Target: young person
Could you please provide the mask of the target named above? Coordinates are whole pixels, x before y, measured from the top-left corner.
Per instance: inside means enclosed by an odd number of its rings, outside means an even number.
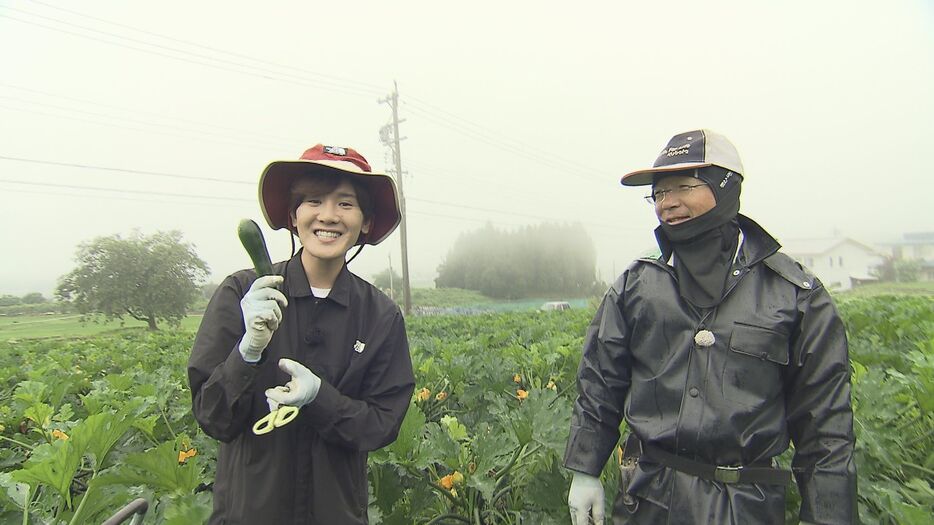
[[[290,259],[273,265],[275,275],[258,278],[254,270],[242,270],[227,277],[210,300],[193,346],[188,367],[194,415],[204,432],[220,441],[211,524],[273,524],[354,525],[367,523],[367,452],[385,446],[395,440],[415,386],[403,317],[397,305],[375,287],[350,272],[344,259],[351,248],[382,242],[397,226],[401,219],[395,184],[390,177],[372,172],[365,158],[352,149],[318,145],[307,150],[298,161],[275,161],[266,168],[259,181],[259,201],[264,216],[272,229],[288,229],[301,240],[302,249]]]
[[[705,129],[675,135],[667,144],[651,168],[624,175],[623,186],[652,186],[648,199],[661,223],[655,232],[662,255],[657,259],[638,259],[613,283],[588,330],[578,376],[578,391],[564,465],[574,472],[568,498],[573,524],[604,523],[604,494],[599,475],[619,439],[619,425],[624,418],[630,431],[621,459],[623,479],[613,510],[614,524],[784,524],[785,490],[793,475],[775,467],[774,459],[794,443],[793,470],[802,499],[801,523],[856,524],[856,475],[847,342],[843,324],[827,291],[813,275],[779,250],[780,244],[754,221],[738,213],[744,171],[735,147],[724,137]]]

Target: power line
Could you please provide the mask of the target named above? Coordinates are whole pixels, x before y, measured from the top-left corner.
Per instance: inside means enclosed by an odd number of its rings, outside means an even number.
[[[414,109],[415,116],[420,117],[440,126],[450,129],[471,139],[543,165],[565,172],[577,173],[595,181],[605,182],[605,177],[583,169],[579,166],[567,166],[538,154],[508,143],[491,139],[479,131],[474,131],[443,118],[439,117],[420,109]]]
[[[491,131],[471,121],[464,119],[424,101],[414,98],[412,103],[402,101],[415,113],[435,124],[448,128],[469,138],[557,169],[579,173],[601,181],[605,179],[595,170],[583,167],[579,163]],[[200,58],[232,64],[241,68],[251,68],[280,76],[302,78],[297,76],[261,68],[240,62],[202,55],[179,49],[91,28],[14,8],[0,6],[10,10],[16,11],[65,25],[159,48]],[[208,63],[188,60],[180,57],[131,46],[127,46],[107,40],[96,39],[92,37],[0,14],[10,19],[69,34],[135,50],[222,69],[261,77],[274,80],[291,81],[287,78],[271,78],[264,74],[258,74],[240,69],[232,69]],[[366,94],[373,95],[378,94],[375,87],[370,88],[370,84],[355,82],[366,87]],[[150,32],[138,30],[142,32],[170,40],[177,40]],[[486,137],[492,134],[500,135],[498,140],[492,140]],[[76,12],[51,6],[56,9],[84,16]],[[210,47],[209,49],[234,55],[239,55]],[[452,118],[444,118],[434,113],[444,113]],[[332,85],[326,89],[342,91]],[[349,92],[345,90],[341,92],[352,94],[363,94]],[[119,26],[125,25],[104,21]],[[351,87],[359,91],[364,88]],[[289,67],[284,65],[275,64],[279,67]],[[43,5],[49,6],[41,2],[33,2]],[[260,60],[248,56],[250,60]],[[198,44],[191,45],[207,48]],[[460,122],[452,122],[453,118]],[[87,16],[92,19],[103,20]]]
[[[198,201],[202,198],[211,198],[198,194],[173,194],[94,187],[46,183],[33,183],[4,180],[0,179],[0,183],[19,184],[56,188],[71,189],[82,191],[92,191],[109,193],[114,195],[93,195],[78,193],[51,192],[47,190],[42,191],[6,188],[4,192],[43,195],[56,195],[61,196],[104,199],[125,201],[129,200],[134,201],[191,205],[207,205],[219,207],[230,206],[226,203]],[[442,218],[463,222],[493,223],[488,219],[480,219],[415,210],[407,210],[411,214]],[[128,197],[124,194],[135,195],[139,194],[150,195],[158,195],[174,197],[184,197],[189,200],[181,201],[171,201],[147,199],[143,199],[136,197]],[[234,201],[248,203],[255,203],[248,199],[228,198],[225,201]],[[495,221],[497,225],[524,226],[521,224]]]
[[[194,64],[222,70],[245,74],[269,80],[276,80],[312,88],[328,90],[358,96],[374,96],[376,92],[358,90],[354,92],[336,87],[323,85],[318,81],[299,81],[289,77],[301,78],[294,75],[285,75],[281,73],[273,72],[280,77],[275,78],[263,73],[259,73],[224,66],[209,62],[188,59],[183,57],[164,53],[158,51],[132,46],[88,35],[18,18],[5,14],[0,14],[1,17],[34,26],[112,45]],[[102,32],[97,30],[86,28],[65,22],[60,23],[96,32]],[[189,52],[176,51],[187,55],[200,56]],[[240,67],[250,68],[255,66],[241,65]],[[111,35],[117,38],[128,39],[117,35]],[[0,8],[13,9],[1,5]],[[219,60],[210,57],[206,57],[210,60]],[[166,47],[152,44],[157,47]]]
[[[6,9],[49,21],[95,33],[161,49],[182,54],[233,65],[239,67],[251,68],[273,74],[296,78],[303,78],[290,73],[284,73],[227,59],[194,53],[189,51],[142,40],[89,27],[11,7],[0,6]],[[345,90],[349,89],[362,92],[353,94],[363,94],[374,95],[380,92],[372,88],[362,88],[351,86],[342,86],[326,80],[312,80],[311,82],[321,83],[331,89]]]
[[[256,183],[250,182],[199,176],[181,175],[168,173],[129,169],[60,162],[7,156],[5,155],[0,155],[0,159],[7,160],[48,165],[87,169],[102,171],[107,171],[147,175],[166,177],[188,180],[198,180],[234,184],[254,185]]]
[[[4,155],[0,155],[0,159],[21,162],[84,169],[165,177],[187,180],[193,180],[253,186],[254,182],[238,181],[208,177],[129,169],[53,161]],[[553,221],[554,217],[542,215],[529,214],[441,201],[408,197],[412,201],[482,212],[540,220]],[[0,179],[0,182],[56,187],[65,187],[73,189],[86,189],[110,191],[126,191],[130,193],[159,194],[155,192],[127,190],[118,190],[111,188],[102,188],[89,186],[63,185],[14,181]],[[618,230],[633,229],[616,226],[614,221],[609,221],[602,223],[575,221],[590,226]],[[202,197],[212,199],[233,200],[249,202],[253,200],[199,195],[190,194],[163,194],[161,195],[190,197],[195,198]]]
[[[199,130],[194,130],[187,128],[170,124],[165,124],[121,117],[90,111],[29,100],[4,95],[0,95],[0,99],[4,99],[19,102],[23,102],[36,105],[42,107],[60,110],[69,111],[76,113],[128,122],[134,124],[141,124],[147,126],[154,126],[173,129],[202,136],[204,135],[215,136],[226,139],[233,139],[236,143],[251,146],[257,146],[253,142],[239,141],[240,138],[214,132]]]
[[[464,119],[422,100],[414,98],[411,103],[404,101],[414,113],[437,125],[443,126],[472,139],[508,152],[557,169],[578,173],[601,181],[605,180],[597,171],[581,166],[579,162],[567,159],[490,130],[469,120]],[[201,55],[184,50],[95,29],[80,25],[14,8],[5,8],[65,25],[113,37],[205,59],[218,61],[234,65],[241,68],[251,68],[281,76],[300,78],[296,76],[220,58]],[[32,0],[41,5],[119,26],[125,27],[158,37],[233,55],[240,55],[214,48],[184,41],[97,18]],[[92,37],[3,15],[17,21],[96,40]],[[182,58],[132,46],[122,46],[139,51],[153,53],[170,58],[186,60]],[[239,69],[233,70],[212,64],[195,61],[194,63],[216,67],[231,71],[256,75],[252,72]],[[368,84],[354,82],[365,87],[369,94],[377,94],[376,88]],[[493,134],[500,135],[496,141],[487,138]],[[103,42],[115,45],[122,45],[105,39]],[[242,55],[251,60],[265,62],[259,59]],[[450,118],[440,117],[440,113],[447,114]],[[278,67],[289,67],[279,64],[274,64]],[[264,74],[260,74],[264,78],[271,78]],[[351,87],[358,90],[363,88]],[[351,81],[341,80],[346,83]],[[333,85],[328,89],[334,89]]]
[[[188,201],[174,201],[158,199],[148,199],[131,196],[119,195],[100,195],[70,192],[60,192],[44,190],[43,191],[19,189],[4,188],[4,193],[11,193],[28,194],[48,196],[60,196],[76,198],[86,198],[99,200],[101,198],[113,200],[141,202],[145,202],[161,204],[173,204],[207,206],[229,209],[230,205],[226,203],[210,202],[192,200]],[[118,192],[121,190],[112,190]]]
[[[291,137],[279,136],[266,133],[258,133],[254,131],[232,128],[211,123],[176,117],[168,117],[162,113],[142,110],[113,105],[65,95],[0,82],[0,87],[5,87],[64,100],[83,103],[101,107],[145,115],[155,116],[162,119],[215,128],[220,130],[232,132],[243,135],[250,135],[263,138],[270,141],[292,141],[297,139]]]
[[[264,59],[258,58],[243,54],[229,51],[199,43],[176,38],[145,30],[136,27],[89,15],[36,0],[28,0],[33,3],[107,24],[116,26],[163,39],[234,56],[294,71],[301,71],[306,74],[350,85],[356,85],[372,89],[374,93],[381,93],[383,88],[375,85],[355,80],[346,79],[332,75],[325,74],[274,62]]]
[[[496,143],[505,148],[516,149],[532,155],[538,160],[548,160],[554,164],[561,165],[562,169],[577,171],[584,173],[615,176],[614,174],[584,166],[578,161],[572,160],[555,154],[551,151],[534,146],[481,125],[477,123],[454,114],[416,97],[409,96],[404,103],[416,111],[429,114],[443,120],[444,125],[453,129],[457,127],[467,130],[471,133],[485,137],[491,136],[496,137]],[[447,115],[446,120],[443,115]]]
[[[55,118],[70,120],[103,126],[168,136],[177,139],[182,137],[177,134],[142,128],[123,125],[116,123],[98,121],[90,119],[46,112],[16,107],[7,106],[0,104],[0,109],[35,114]],[[246,147],[263,151],[272,151],[271,146],[263,146],[246,143],[239,143],[207,138],[199,137],[200,140],[231,146]]]
[[[191,194],[185,194],[144,190],[117,189],[92,186],[86,186],[36,182],[21,181],[6,179],[0,179],[0,182],[4,183],[31,186],[63,188],[71,189],[115,192],[132,194],[153,195],[188,198],[197,198],[224,201],[255,202],[253,200],[240,198],[209,195]]]

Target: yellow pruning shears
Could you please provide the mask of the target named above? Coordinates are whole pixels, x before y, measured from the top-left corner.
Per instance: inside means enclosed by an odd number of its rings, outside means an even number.
[[[299,412],[299,408],[286,405],[281,405],[256,422],[253,426],[253,432],[257,435],[262,435],[271,432],[273,429],[281,427],[289,423],[296,418]]]

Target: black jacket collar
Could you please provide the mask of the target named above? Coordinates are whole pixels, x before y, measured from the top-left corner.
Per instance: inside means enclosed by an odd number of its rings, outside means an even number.
[[[301,260],[301,249],[287,262],[286,275],[286,282],[290,297],[304,297],[313,295]],[[352,276],[345,263],[341,269],[327,298],[344,307],[349,306],[352,283]]]

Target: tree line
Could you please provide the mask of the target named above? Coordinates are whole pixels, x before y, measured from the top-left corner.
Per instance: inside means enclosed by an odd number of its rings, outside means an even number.
[[[57,301],[50,301],[37,292],[20,296],[0,295],[0,315],[17,315],[67,311],[76,311],[90,318],[122,319],[127,316],[145,322],[153,331],[162,322],[177,323],[195,306],[209,298],[217,284],[204,282],[209,267],[196,253],[193,245],[183,241],[181,231],[160,232],[147,236],[137,231],[127,237],[116,235],[95,238],[79,245],[76,257],[77,267],[61,278],[55,294]],[[494,299],[551,298],[577,298],[602,294],[607,287],[596,275],[596,251],[593,241],[580,224],[540,224],[506,232],[488,224],[478,230],[461,234],[438,268],[437,287],[472,290]],[[920,277],[920,261],[893,261],[889,258],[875,271],[881,281],[914,281]],[[400,290],[402,277],[388,269],[375,276],[374,283],[382,289]]]
[[[438,288],[461,288],[478,291],[489,297],[504,299],[543,297],[581,297],[604,293],[605,285],[596,276],[596,251],[593,241],[581,224],[545,224],[523,227],[515,231],[502,231],[489,224],[476,231],[461,234],[439,267],[435,283]]]

